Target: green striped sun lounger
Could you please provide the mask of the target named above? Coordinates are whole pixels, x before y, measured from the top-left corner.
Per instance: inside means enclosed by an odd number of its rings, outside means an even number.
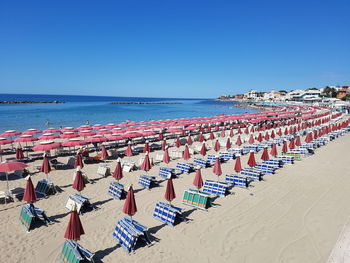
[[[60,253],[59,257],[59,261],[62,263],[67,263],[94,262],[93,259],[94,254],[89,251],[76,242],[68,240],[65,240],[62,250]]]
[[[201,209],[205,210],[212,206],[211,199],[211,195],[207,193],[201,192],[197,190],[191,189],[189,189],[184,192],[182,203],[187,205],[195,207]]]

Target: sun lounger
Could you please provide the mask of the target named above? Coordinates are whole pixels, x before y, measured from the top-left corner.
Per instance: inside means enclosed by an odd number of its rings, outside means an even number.
[[[243,153],[242,149],[238,148],[231,148],[227,150],[228,152],[232,153],[236,156],[238,154],[242,155]]]
[[[141,186],[145,188],[149,189],[153,187],[157,184],[154,176],[142,175],[141,174],[138,182],[138,184]]]
[[[220,182],[211,180],[206,180],[204,184],[203,191],[204,192],[210,194],[217,195],[215,196],[223,197],[225,196],[227,192],[228,184],[224,182]]]
[[[189,189],[184,192],[182,203],[187,205],[195,207],[201,209],[205,210],[211,207],[211,195],[207,193],[201,192],[197,190],[191,189]]]
[[[41,179],[43,180],[39,180],[35,188],[35,191],[39,198],[40,197],[45,197],[48,195],[55,194],[56,192],[56,190],[54,184],[51,180],[45,179]]]
[[[11,197],[8,192],[2,191],[0,191],[0,200],[4,200],[3,201],[5,204],[9,201],[11,201]]]
[[[25,189],[23,188],[21,188],[17,187],[19,188],[14,188],[9,190],[9,194],[13,200],[17,200],[17,201],[21,200],[24,194]]]
[[[250,180],[255,181],[261,181],[262,179],[263,174],[259,170],[250,168],[244,168],[240,173],[241,175],[246,177]]]
[[[212,154],[208,154],[207,157],[207,162],[211,163],[209,164],[214,164],[216,160],[217,156],[218,155]],[[220,163],[221,162],[223,162],[224,161],[222,157],[219,156]]]
[[[189,163],[177,163],[175,170],[179,172],[180,174],[185,173],[190,173],[193,169],[193,165]]]
[[[232,152],[219,152],[219,156],[221,160],[226,161],[232,160],[235,159],[235,154]]]
[[[69,196],[65,208],[71,211],[75,207],[77,212],[79,213],[83,213],[89,210],[94,209],[89,201],[89,198],[83,196],[79,193],[75,193],[75,194]]]
[[[256,164],[255,168],[259,170],[264,174],[275,174],[275,169],[277,169],[273,166],[267,164],[259,163],[257,164]]]
[[[126,193],[124,189],[124,185],[114,181],[112,182],[111,182],[109,186],[108,193],[110,195],[114,198],[120,200],[125,198],[126,194]]]
[[[151,242],[148,236],[148,228],[134,220],[129,217],[125,217],[122,219],[118,220],[117,224],[113,233],[113,236],[122,247],[129,253],[135,249],[139,242],[142,242],[142,240],[146,242],[150,246]]]
[[[169,225],[173,226],[178,222],[180,218],[179,217],[181,213],[181,208],[175,207],[167,203],[162,202],[158,202],[155,207],[153,215],[153,217]]]
[[[32,229],[39,223],[47,224],[49,221],[44,211],[38,208],[37,208],[33,206],[35,205],[27,204],[23,206],[21,210],[19,219],[22,224],[26,229],[26,231],[30,231]]]
[[[266,164],[272,166],[276,169],[283,167],[283,162],[279,160],[274,160],[270,159],[272,160],[264,161],[261,163]]]
[[[164,153],[157,153],[155,157],[155,161],[158,162],[158,163],[163,161],[163,159]]]
[[[169,153],[169,157],[172,159],[181,159],[182,157],[182,151],[178,150],[170,150]]]
[[[94,262],[93,259],[94,254],[89,251],[76,242],[75,241],[65,240],[62,250],[60,253],[59,257],[59,261],[62,263],[82,263],[87,261],[92,262]]]
[[[159,176],[166,179],[173,178],[175,175],[175,169],[166,167],[160,167],[159,172]]]
[[[194,158],[194,161],[193,159],[194,166],[199,166],[201,168],[206,168],[211,164],[208,161],[202,158]]]
[[[109,175],[110,175],[110,168],[103,164],[100,164],[97,171],[97,175],[99,175],[103,177],[105,177]]]
[[[239,175],[235,174],[226,174],[225,178],[226,182],[235,187],[235,186],[244,188],[248,188],[250,181],[246,176]]]
[[[289,152],[283,154],[283,155],[293,157],[294,160],[301,160],[301,154],[298,152],[293,152],[289,151]]]
[[[251,150],[255,152],[258,152],[258,150],[256,146],[254,145],[247,145],[243,146],[242,150],[243,154],[246,154],[250,152]]]
[[[277,156],[270,160],[278,160],[283,162],[283,164],[294,164],[294,157],[290,156],[286,156],[280,155],[281,156]]]

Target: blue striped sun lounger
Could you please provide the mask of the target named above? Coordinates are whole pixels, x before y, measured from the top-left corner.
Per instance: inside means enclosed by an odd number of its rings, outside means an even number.
[[[124,185],[114,181],[112,182],[111,182],[109,186],[108,193],[110,195],[114,198],[120,200],[125,198],[126,194],[126,193],[124,189]]]
[[[46,216],[44,211],[40,209],[33,206],[32,205],[32,209],[30,205],[31,204],[27,204],[23,206],[20,213],[19,219],[23,226],[25,227],[27,232],[28,232],[33,228],[35,227],[36,223],[40,222],[46,224],[46,219],[45,221]]]
[[[155,207],[153,215],[153,217],[169,225],[174,226],[179,220],[179,216],[181,213],[182,208],[175,207],[170,204],[163,202],[158,202]]]
[[[159,176],[165,179],[173,178],[175,174],[175,169],[166,167],[160,167],[159,172]]]
[[[214,164],[216,160],[217,156],[217,155],[212,154],[208,154],[207,157],[207,162],[211,163],[209,164]],[[221,162],[225,161],[219,156],[219,158],[220,162]]]
[[[206,180],[204,184],[203,191],[204,192],[210,194],[211,194],[218,196],[223,197],[225,196],[227,192],[228,184],[225,182],[221,182],[210,180]]]
[[[276,168],[277,169],[283,167],[283,162],[279,160],[275,160],[271,159],[271,160],[261,162],[264,164],[270,165]]]
[[[241,154],[242,156],[243,152],[242,149],[238,148],[231,148],[226,151],[231,152],[236,156],[237,154]]]
[[[142,240],[144,240],[148,245],[152,243],[151,242],[148,236],[148,228],[134,220],[129,217],[125,217],[122,219],[118,220],[117,224],[112,235],[123,248],[129,253],[134,250],[138,242]]]
[[[194,166],[199,166],[201,168],[207,168],[209,165],[208,161],[202,158],[194,158],[194,162],[193,160]]]
[[[219,158],[223,160],[223,161],[227,161],[235,159],[235,154],[232,152],[219,152]]]
[[[262,179],[263,173],[262,175],[261,171],[253,168],[244,168],[240,173],[241,175],[246,177],[250,180],[255,181],[261,181]]]
[[[89,251],[75,241],[65,240],[63,247],[59,255],[59,261],[62,263],[71,263],[88,262],[86,261],[94,262],[93,259],[94,254]]]
[[[145,188],[150,189],[150,188],[155,186],[156,185],[156,181],[154,176],[142,175],[141,174],[138,182],[138,184],[141,186]]]
[[[259,170],[264,174],[275,174],[275,167],[265,164],[261,163],[257,163],[259,164],[256,164],[255,168]]]
[[[244,176],[237,174],[226,174],[225,179],[227,183],[235,187],[235,186],[244,188],[248,188],[250,181],[246,176]]]
[[[279,160],[283,162],[285,164],[294,164],[294,157],[290,156],[285,156],[279,155],[281,156],[277,156],[272,159],[273,160]]]
[[[177,163],[175,170],[179,172],[180,174],[185,173],[190,173],[193,169],[193,165],[189,163]]]

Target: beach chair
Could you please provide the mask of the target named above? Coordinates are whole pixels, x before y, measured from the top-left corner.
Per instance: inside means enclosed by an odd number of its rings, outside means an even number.
[[[225,178],[226,182],[234,187],[236,186],[239,187],[244,188],[248,188],[249,186],[250,180],[245,176],[240,175],[236,174],[226,174]]]
[[[170,150],[169,153],[169,157],[172,159],[181,159],[182,157],[182,151],[178,150]]]
[[[76,242],[74,241],[69,240],[65,240],[63,247],[59,255],[59,261],[62,263],[77,263],[90,262],[94,262],[93,259],[94,254],[89,251]]]
[[[125,198],[126,197],[126,193],[124,189],[124,185],[114,181],[110,183],[108,190],[108,194],[112,196],[114,198],[120,200]]]
[[[20,201],[22,198],[24,194],[25,190],[24,188],[16,187],[18,188],[14,188],[9,190],[9,194],[13,200],[15,200]]]
[[[272,159],[270,160],[275,160],[282,161],[284,165],[285,164],[294,164],[294,157],[290,156],[277,156]]]
[[[124,172],[130,172],[134,170],[136,168],[135,163],[134,161],[122,161],[122,168]]]
[[[264,174],[275,174],[275,169],[277,169],[273,166],[271,166],[267,164],[261,163],[257,163],[255,166],[255,168],[259,170]]]
[[[56,193],[56,190],[54,185],[52,181],[47,179],[41,179],[43,180],[39,180],[35,188],[35,191],[38,197],[47,197],[47,195],[54,194]]]
[[[224,197],[227,193],[228,184],[224,182],[220,182],[211,180],[206,180],[204,184],[203,191],[204,192],[206,193],[215,195],[220,197]]]
[[[159,176],[165,179],[167,179],[175,177],[175,169],[166,167],[160,167],[159,172]]]
[[[210,194],[198,191],[199,190],[189,189],[185,191],[184,192],[182,203],[187,205],[195,207],[201,209],[205,210],[212,206],[212,202],[211,198],[212,198]]]
[[[155,207],[153,215],[153,217],[169,225],[174,226],[180,220],[181,208],[175,207],[170,204],[162,202],[158,202]]]
[[[152,244],[151,243],[151,242],[148,235],[148,228],[129,217],[125,217],[122,219],[118,220],[117,224],[112,235],[123,248],[129,253],[134,250],[135,250],[138,244],[139,243],[143,241],[148,245]]]
[[[3,201],[5,204],[9,201],[11,201],[11,197],[8,192],[2,191],[0,191],[0,200],[4,200]]]
[[[208,154],[207,157],[207,162],[211,164],[211,165],[215,163],[217,156],[216,154]],[[224,161],[222,157],[219,156],[220,163]]]
[[[157,183],[154,176],[144,175],[140,175],[140,177],[138,183],[141,186],[145,188],[149,189],[156,186],[157,184]]]
[[[208,168],[206,167],[210,166],[209,162],[206,160],[202,158],[194,158],[194,161],[193,159],[194,166],[199,166],[201,168]]]
[[[103,164],[100,164],[97,171],[97,175],[102,176],[100,177],[105,177],[109,175],[110,175],[110,169],[107,165]]]
[[[260,170],[249,168],[243,168],[243,170],[239,173],[243,176],[247,177],[249,180],[254,181],[261,181],[263,176],[263,175]]]
[[[27,232],[28,232],[36,226],[41,223],[42,224],[47,224],[48,220],[46,216],[44,211],[38,208],[34,207],[34,205],[28,204],[27,204],[22,207],[19,218],[20,221],[25,228]]]
[[[157,153],[155,157],[155,161],[158,163],[162,162],[163,160],[164,153]]]
[[[187,174],[191,172],[193,169],[193,165],[189,163],[177,163],[175,170],[179,172],[180,174],[187,173]]]
[[[261,163],[266,164],[272,166],[276,169],[282,168],[283,166],[283,162],[279,160],[274,160],[270,159],[272,160],[264,161]]]
[[[81,214],[82,214],[93,209],[93,207],[89,201],[89,198],[83,196],[79,193],[75,193],[75,194],[69,196],[65,208],[71,211],[72,211],[73,208],[76,207],[76,211]]]
[[[243,153],[242,149],[238,148],[231,148],[227,150],[229,152],[234,154],[235,157],[237,154],[243,155]]]
[[[283,155],[293,157],[294,160],[301,160],[301,154],[298,152],[293,151],[295,152],[288,151],[290,152],[288,152],[283,154]]]
[[[219,152],[219,156],[220,160],[227,161],[235,159],[235,154],[232,152]]]

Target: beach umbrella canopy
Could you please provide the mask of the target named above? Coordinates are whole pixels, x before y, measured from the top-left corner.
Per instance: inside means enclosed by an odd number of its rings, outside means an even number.
[[[43,141],[41,142],[33,147],[32,146],[32,150],[37,151],[47,151],[61,147],[61,145],[62,144],[51,141]]]
[[[251,133],[249,140],[248,139],[249,144],[253,144],[254,142],[254,138],[252,134]]]
[[[213,173],[219,176],[222,174],[222,171],[219,157],[216,157],[216,158],[213,168]]]
[[[194,179],[193,184],[198,190],[204,185],[203,182],[203,180],[201,174],[201,170],[200,168],[196,170],[196,174]]]
[[[82,154],[80,153],[78,153],[75,158],[75,161],[74,168],[80,167],[81,169],[85,166],[84,165],[82,158]]]
[[[88,142],[97,142],[95,143],[100,142],[105,142],[107,140],[106,137],[105,137],[101,135],[95,135],[91,137],[86,139],[85,141]]]
[[[109,156],[106,149],[104,145],[102,145],[101,150],[101,158],[103,159],[107,159]]]
[[[236,171],[238,174],[242,169],[240,155],[237,155],[236,158],[235,162],[234,171]]]
[[[226,149],[230,149],[231,147],[231,143],[230,138],[227,138],[226,145]]]
[[[177,137],[175,145],[178,149],[181,145],[180,137]]]
[[[48,157],[45,153],[44,156],[42,164],[40,171],[46,174],[46,176],[49,172],[50,174],[51,169]]]
[[[94,129],[88,125],[83,125],[79,127],[76,129],[79,131],[88,131]]]
[[[114,171],[112,175],[113,177],[119,181],[119,180],[123,178],[122,168],[121,165],[120,158],[118,158],[117,161],[117,163]]]
[[[83,137],[87,137],[96,135],[96,132],[89,130],[82,130],[84,131],[80,131],[79,136]]]
[[[78,167],[77,169],[76,174],[74,182],[72,186],[73,189],[75,189],[80,192],[81,191],[85,188],[85,184],[84,179],[82,175],[82,173]]]
[[[78,131],[78,130],[72,127],[67,127],[60,129],[60,132],[65,133],[65,132],[69,132],[74,133]]]
[[[255,158],[254,151],[250,151],[250,153],[249,158],[247,163],[250,167],[254,167],[256,164]]]
[[[50,140],[60,138],[59,135],[52,133],[45,133],[38,137],[39,140]]]
[[[114,132],[112,130],[104,129],[99,129],[101,130],[97,130],[96,133],[96,134],[101,135],[106,135],[111,134]]]
[[[33,184],[30,176],[29,175],[26,179],[27,181],[25,191],[23,197],[23,201],[26,201],[28,203],[33,203],[37,201],[37,199],[36,192],[35,192]]]
[[[128,191],[126,199],[123,207],[122,212],[130,216],[132,216],[137,212],[137,208],[135,200],[134,193],[132,186],[133,185],[131,185]]]
[[[206,151],[207,151],[204,141],[202,144],[202,146],[200,152],[201,155],[204,156],[206,155]]]
[[[141,166],[141,169],[147,172],[148,171],[152,168],[149,157],[149,153],[147,152],[146,152],[143,162]]]
[[[194,144],[193,143],[191,136],[189,135],[187,140],[187,144],[190,145]]]
[[[0,145],[4,145],[13,143],[13,140],[8,139],[1,137],[0,140]]]
[[[49,128],[44,130],[41,132],[46,133],[57,133],[61,131],[58,129],[53,128]]]
[[[163,158],[163,162],[168,164],[170,162],[170,158],[167,146],[164,151]]]
[[[264,161],[268,161],[270,159],[269,156],[267,147],[265,147],[261,156],[261,159]]]
[[[76,133],[72,132],[65,132],[58,137],[65,139],[76,138],[80,136]]]
[[[76,138],[71,138],[73,139],[70,139],[62,143],[61,145],[66,147],[69,146],[67,147],[76,146],[81,146],[86,144],[88,143],[84,141]]]
[[[31,135],[20,135],[22,136],[18,137],[13,141],[18,142],[31,142],[40,140],[38,138]]]
[[[133,154],[131,146],[131,142],[128,142],[128,143],[127,147],[125,151],[125,155],[131,157],[129,156],[133,156]]]
[[[0,163],[0,172],[5,172],[6,176],[7,186],[7,190],[9,190],[8,176],[8,172],[10,172],[18,170],[22,170],[28,166],[28,165],[25,164],[20,162],[14,161],[5,161]]]
[[[171,202],[172,200],[176,198],[176,196],[172,180],[172,178],[170,178],[167,180],[167,184],[165,193],[164,197],[167,201]]]
[[[274,143],[273,142],[270,153],[272,156],[277,156],[278,155],[277,150],[276,144]]]
[[[24,156],[22,148],[18,147],[20,148],[16,148],[16,158],[17,160],[21,160],[24,159]]]
[[[32,135],[42,133],[42,131],[35,129],[29,129],[25,131],[21,134],[26,135]]]
[[[236,145],[240,146],[241,144],[242,146],[242,142],[239,134],[236,141]]]
[[[288,149],[287,141],[284,141],[282,148],[282,153],[287,153]]]
[[[81,235],[85,234],[84,230],[82,225],[78,214],[75,208],[71,211],[70,215],[70,219],[64,235],[64,238],[70,240],[75,241],[79,240]]]
[[[191,158],[189,151],[189,148],[187,144],[186,143],[185,148],[182,155],[183,157],[183,159],[187,160]]]
[[[20,132],[18,132],[14,130],[9,130],[7,131],[3,132],[5,133],[0,134],[0,137],[8,137],[17,136],[23,134]]]
[[[143,149],[143,153],[150,152],[150,148],[149,143],[147,140],[146,142]]]

